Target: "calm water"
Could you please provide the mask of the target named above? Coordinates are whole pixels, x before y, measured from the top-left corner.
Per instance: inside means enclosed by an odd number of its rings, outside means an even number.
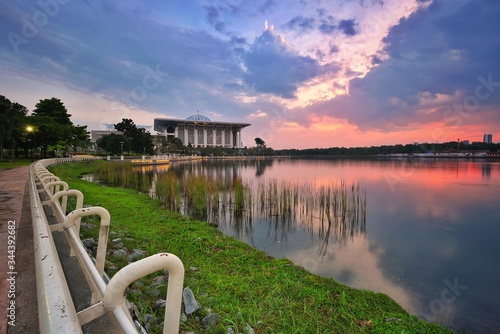
[[[168,169],[158,172],[173,172],[179,175],[204,174],[216,177],[241,177],[251,183],[257,180],[288,180],[318,184],[343,180],[349,184],[355,181],[367,191],[366,222],[364,228],[349,233],[347,238],[334,228],[328,233],[320,232],[313,226],[260,218],[255,214],[251,220],[236,221],[231,219],[219,223],[219,228],[226,234],[237,238],[275,257],[285,257],[314,273],[333,278],[352,287],[387,293],[410,312],[430,321],[436,321],[457,329],[466,327],[469,333],[500,333],[500,327],[500,241],[500,162],[483,162],[435,160],[390,161],[316,160],[284,160],[237,161],[206,161],[189,164],[172,164]]]
[[[333,223],[330,227],[319,219],[303,221],[300,215],[292,219],[284,219],[254,212],[250,218],[245,214],[237,218],[229,214],[219,216],[218,228],[226,234],[241,240],[278,258],[286,258],[316,274],[333,278],[352,287],[386,293],[411,313],[432,322],[437,322],[456,330],[466,329],[468,333],[500,333],[500,161],[418,160],[311,160],[283,159],[279,160],[213,160],[190,163],[173,163],[168,166],[156,166],[153,170],[157,173],[175,173],[179,178],[200,175],[225,179],[239,177],[254,187],[272,180],[319,186],[343,181],[348,185],[355,183],[366,193],[366,205],[360,218],[346,220],[350,223],[341,225]]]

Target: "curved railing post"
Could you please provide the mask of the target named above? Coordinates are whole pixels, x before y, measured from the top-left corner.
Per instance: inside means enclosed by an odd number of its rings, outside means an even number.
[[[108,284],[104,293],[103,304],[106,312],[112,311],[119,306],[124,303],[124,291],[131,283],[140,278],[159,270],[165,269],[169,271],[168,280],[164,323],[163,334],[177,334],[179,329],[180,316],[184,275],[184,267],[181,260],[177,256],[167,253],[159,253],[140,260],[130,264],[123,268],[115,274]]]
[[[90,207],[86,208],[77,209],[69,213],[66,217],[63,224],[64,225],[64,229],[68,229],[76,225],[76,219],[86,216],[98,215],[101,218],[100,223],[99,235],[95,266],[97,269],[101,277],[103,276],[104,270],[106,251],[108,239],[110,220],[110,215],[108,211],[104,208],[100,207]]]
[[[51,181],[43,185],[44,189],[49,196],[52,196],[59,191],[64,190],[68,190],[69,188],[68,184],[66,182],[62,181]],[[63,197],[61,205],[62,208],[64,213],[66,212],[67,204],[67,197]]]
[[[78,190],[74,189],[65,189],[55,193],[51,198],[51,202],[54,204],[58,203],[59,199],[63,197],[60,214],[62,215],[60,223],[63,223],[66,216],[68,196],[76,196],[76,205],[75,209],[79,209],[83,207],[84,196],[82,192]],[[79,234],[80,228],[81,216],[75,220],[76,233]]]

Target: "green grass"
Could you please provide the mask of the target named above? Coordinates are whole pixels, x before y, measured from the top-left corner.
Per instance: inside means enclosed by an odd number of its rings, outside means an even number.
[[[13,159],[15,160],[5,161],[1,161],[0,164],[0,169],[5,169],[17,167],[22,166],[28,166],[32,163],[30,159]]]
[[[225,236],[207,223],[191,219],[163,209],[161,203],[131,189],[106,187],[81,180],[78,176],[86,172],[91,172],[95,165],[107,162],[101,161],[82,163],[71,163],[55,166],[51,170],[73,188],[83,191],[86,205],[101,205],[111,213],[111,231],[115,231],[128,249],[140,248],[151,254],[159,252],[170,252],[180,257],[184,264],[186,273],[184,286],[190,287],[203,307],[197,314],[201,319],[205,316],[208,308],[219,316],[220,323],[210,331],[205,331],[195,317],[190,317],[188,321],[181,325],[181,329],[198,333],[225,333],[229,326],[241,334],[247,324],[260,333],[452,333],[442,327],[421,320],[409,314],[385,294],[352,289],[333,280],[314,275],[284,259],[274,259],[238,240]],[[148,285],[156,275],[151,275],[131,285],[131,292],[127,297],[138,304],[142,313],[153,312],[156,299],[164,298],[165,287],[160,288],[160,297],[151,296]],[[82,230],[86,237],[98,235],[96,230]],[[394,321],[386,322],[386,318],[399,318],[401,322]],[[159,330],[159,326],[152,324],[152,332]],[[119,267],[124,263],[116,263]]]

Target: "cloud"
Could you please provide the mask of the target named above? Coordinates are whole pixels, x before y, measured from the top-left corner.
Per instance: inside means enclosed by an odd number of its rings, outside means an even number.
[[[301,56],[298,53],[287,47],[282,36],[275,34],[272,26],[264,31],[254,42],[251,46],[250,50],[244,55],[244,62],[247,70],[244,77],[245,82],[252,87],[259,93],[267,93],[272,94],[289,99],[294,98],[297,90],[300,85],[317,76],[321,73],[321,67],[316,60],[308,56]]]
[[[331,55],[339,52],[339,47],[335,45],[332,45],[329,50],[329,54]]]
[[[275,1],[273,0],[266,0],[261,6],[260,4],[259,11],[263,14],[267,14],[272,11],[273,8],[277,5]]]
[[[454,125],[476,124],[500,119],[500,112],[497,116],[491,111],[500,108],[500,22],[496,18],[500,17],[500,4],[495,2],[472,1],[443,5],[435,4],[425,9],[418,11],[395,26],[384,40],[385,44],[384,52],[386,56],[383,61],[375,55],[371,57],[373,63],[379,65],[372,68],[365,76],[352,79],[349,84],[349,94],[341,96],[303,108],[293,110],[296,115],[308,114],[324,115],[346,119],[363,130],[372,130],[391,131],[405,128],[422,126],[427,123]]]
[[[122,104],[141,115],[148,112],[184,118],[198,110],[207,114],[216,113],[224,120],[258,116],[258,109],[269,117],[257,117],[252,121],[265,123],[269,119],[278,118],[290,123],[313,127],[318,119],[347,121],[355,128],[372,131],[393,131],[412,125],[425,127],[430,122],[454,123],[454,117],[442,116],[455,105],[468,101],[473,110],[463,121],[471,124],[486,120],[487,125],[498,118],[493,111],[500,106],[500,54],[499,1],[462,0],[439,2],[404,0],[370,0],[334,2],[318,6],[316,2],[283,3],[271,0],[258,0],[252,3],[230,0],[191,2],[131,1],[103,2],[78,1],[59,6],[57,14],[47,16],[46,22],[15,51],[6,35],[11,32],[23,36],[23,25],[42,9],[40,2],[7,1],[0,12],[0,30],[6,33],[0,40],[0,77],[23,80],[33,83],[65,87],[63,99],[72,99],[70,91]],[[287,40],[269,27],[262,33],[260,23],[269,17],[283,30]],[[481,78],[489,84],[479,89],[485,99],[478,100],[475,93]],[[160,80],[152,81],[150,76],[156,72]],[[46,90],[38,89],[33,94],[45,94]],[[22,81],[15,87],[22,90]],[[37,96],[38,100],[52,96]]]
[[[248,117],[252,119],[255,118],[259,118],[266,117],[269,115],[261,110],[258,110],[253,113],[249,114],[249,116]]]
[[[358,33],[356,29],[357,24],[356,24],[355,20],[351,19],[349,20],[342,20],[339,22],[338,29],[342,31],[345,35],[352,36],[356,35]]]
[[[313,18],[307,18],[301,15],[299,15],[294,17],[284,25],[285,29],[298,31],[299,33],[306,32],[313,30],[315,27],[315,19]]]
[[[205,8],[207,12],[207,19],[210,24],[218,31],[222,33],[226,32],[226,22],[222,21],[222,17],[221,12],[220,10],[213,6],[207,6]]]
[[[324,34],[330,34],[337,29],[337,27],[334,23],[334,19],[331,15],[326,18],[328,19],[321,19],[321,23],[318,27],[319,31]]]

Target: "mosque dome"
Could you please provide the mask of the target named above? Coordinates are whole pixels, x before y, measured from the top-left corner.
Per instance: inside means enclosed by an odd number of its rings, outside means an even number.
[[[203,115],[200,115],[199,112],[197,114],[189,116],[186,120],[197,121],[212,121],[209,118]]]

